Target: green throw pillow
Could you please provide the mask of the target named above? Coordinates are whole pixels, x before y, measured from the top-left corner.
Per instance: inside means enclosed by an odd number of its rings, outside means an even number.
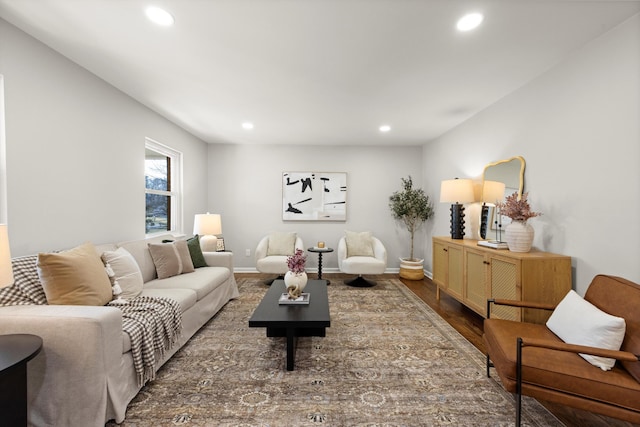
[[[189,251],[193,264],[195,268],[206,267],[208,266],[202,252],[198,234],[193,237],[187,240],[187,243]]]

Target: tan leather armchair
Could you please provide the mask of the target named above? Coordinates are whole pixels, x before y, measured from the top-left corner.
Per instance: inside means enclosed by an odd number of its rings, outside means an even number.
[[[640,309],[640,285],[619,277],[600,275],[594,278],[585,295],[584,299],[608,314],[624,318],[626,325],[625,336],[620,351],[615,351],[565,343],[543,324],[536,324],[491,318],[490,309],[493,304],[551,310],[555,307],[542,304],[503,300],[488,300],[488,317],[484,322],[483,339],[487,353],[487,376],[490,376],[490,367],[494,367],[505,388],[516,395],[516,425],[520,426],[521,396],[526,395],[539,399],[553,402],[640,424]],[[578,353],[589,354],[616,359],[616,365],[610,370],[604,371],[584,360]]]

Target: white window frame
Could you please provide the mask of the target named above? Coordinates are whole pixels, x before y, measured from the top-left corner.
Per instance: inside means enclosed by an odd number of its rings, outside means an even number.
[[[183,227],[183,208],[182,197],[183,193],[182,178],[182,167],[183,157],[182,153],[166,145],[160,143],[150,138],[145,138],[145,148],[163,155],[171,159],[170,165],[171,191],[148,190],[145,184],[145,201],[146,199],[146,194],[157,194],[170,196],[171,204],[171,223],[168,232],[177,233],[182,233]],[[149,237],[157,234],[157,233],[145,234]]]

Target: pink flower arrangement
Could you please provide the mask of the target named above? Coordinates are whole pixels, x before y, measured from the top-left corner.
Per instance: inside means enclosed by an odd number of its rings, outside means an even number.
[[[511,195],[506,197],[505,202],[499,203],[497,205],[500,210],[500,214],[508,217],[516,221],[526,221],[530,218],[542,215],[540,212],[533,212],[527,200],[528,193],[523,193],[522,197],[518,200],[518,195],[516,191]]]
[[[303,250],[297,249],[294,255],[287,257],[287,264],[290,271],[297,274],[305,272],[305,268],[306,256]]]

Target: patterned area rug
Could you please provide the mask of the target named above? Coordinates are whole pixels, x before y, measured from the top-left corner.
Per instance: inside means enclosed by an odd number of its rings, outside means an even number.
[[[266,338],[265,328],[248,328],[248,319],[268,288],[259,279],[239,280],[240,297],[228,304],[171,359],[129,405],[123,427],[183,425],[194,426],[506,426],[515,424],[514,398],[502,388],[497,378],[485,378],[485,356],[396,279],[379,280],[376,287],[364,289],[347,287],[339,280],[333,280],[329,288],[331,325],[325,337],[299,338],[294,371],[286,371],[285,338]],[[532,398],[524,398],[523,425],[536,426],[563,425]]]

